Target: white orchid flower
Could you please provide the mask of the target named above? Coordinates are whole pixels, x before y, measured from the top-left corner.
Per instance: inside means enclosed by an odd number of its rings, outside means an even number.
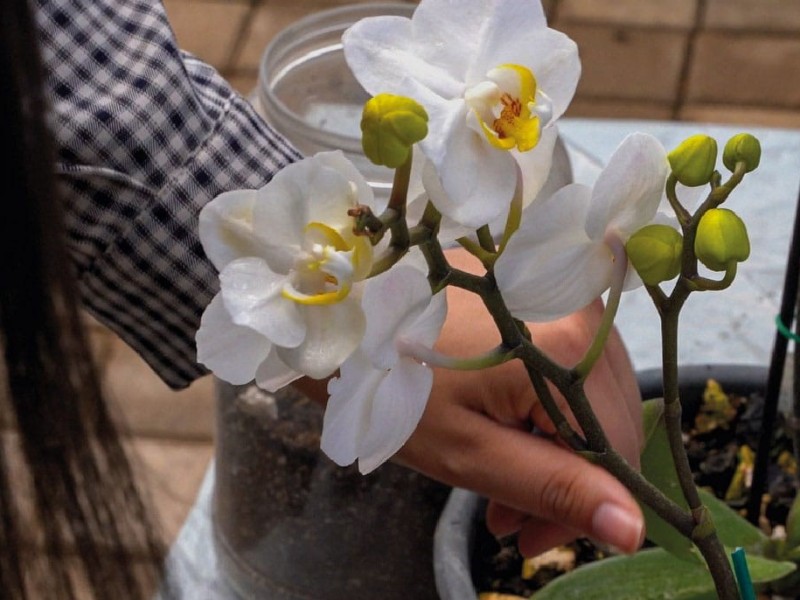
[[[321,449],[339,465],[348,465],[358,460],[361,473],[369,473],[396,453],[413,433],[424,411],[433,384],[433,373],[430,367],[420,361],[419,356],[432,348],[439,335],[447,310],[444,292],[432,296],[429,284],[424,274],[413,266],[399,265],[366,283],[362,301],[367,320],[366,331],[361,347],[341,366],[340,376],[329,381],[328,390],[330,394],[324,418]]]
[[[345,58],[359,82],[370,94],[387,93],[409,96],[424,106],[429,115],[428,135],[419,146],[433,164],[444,191],[436,204],[441,213],[473,229],[491,222],[506,213],[517,185],[517,167],[523,175],[524,203],[535,197],[548,177],[556,135],[555,128],[546,126],[562,115],[574,93],[581,70],[575,43],[566,36],[547,27],[541,3],[518,0],[422,0],[411,18],[388,16],[364,19],[346,31],[343,39]]]
[[[663,194],[669,167],[664,148],[654,137],[644,134],[632,134],[621,143],[598,178],[593,189],[580,184],[567,185],[546,200],[531,205],[524,213],[521,226],[495,264],[495,278],[510,312],[518,318],[530,321],[547,321],[569,314],[587,305],[609,288],[613,278],[615,261],[626,263],[623,245],[633,233],[654,220]],[[634,284],[635,277],[626,282],[626,288]]]
[[[242,190],[221,194],[200,211],[199,234],[206,253],[220,273],[220,291],[204,313],[197,336],[198,360],[222,379],[238,385],[252,380],[265,389],[273,390],[304,374],[317,379],[331,375],[359,345],[365,328],[359,287],[371,268],[372,248],[368,239],[353,234],[354,221],[346,212],[359,203],[379,212],[368,184],[341,152],[322,153],[286,167],[260,190]]]

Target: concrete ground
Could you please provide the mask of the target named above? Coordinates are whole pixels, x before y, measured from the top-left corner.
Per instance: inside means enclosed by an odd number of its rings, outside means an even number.
[[[786,0],[552,0],[546,2],[552,26],[569,34],[579,44],[584,72],[568,117],[662,119],[800,128],[800,3]],[[121,405],[131,432],[132,443],[141,456],[142,472],[162,520],[168,540],[173,539],[190,508],[213,451],[213,406],[211,381],[207,377],[183,392],[171,392],[132,351],[97,323],[90,326],[109,395]],[[258,63],[263,49],[278,30],[309,13],[345,3],[335,0],[164,0],[180,45],[215,66],[240,92],[249,93],[256,84]]]

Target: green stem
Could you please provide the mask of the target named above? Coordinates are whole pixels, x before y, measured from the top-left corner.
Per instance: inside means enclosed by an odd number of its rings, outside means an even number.
[[[692,291],[719,291],[728,288],[733,282],[736,276],[738,263],[735,261],[730,261],[727,265],[726,271],[724,277],[720,280],[713,280],[698,275],[687,280],[687,284],[692,288]]]
[[[492,267],[497,255],[491,252],[486,251],[483,246],[471,238],[464,236],[455,241],[471,254],[477,257],[487,269]]]
[[[502,237],[497,254],[502,254],[512,236],[517,230],[521,223],[522,210],[523,206],[522,191],[522,186],[518,183],[509,208],[509,212]],[[518,179],[519,183],[521,180],[521,175],[519,172],[519,165],[517,165]]]
[[[382,255],[373,261],[372,267],[369,273],[368,278],[374,277],[389,270],[393,266],[402,259],[408,251],[408,249],[397,248],[389,246],[391,247]]]
[[[601,356],[609,335],[610,335],[618,308],[627,272],[628,262],[624,246],[621,240],[615,236],[607,236],[606,242],[612,252],[613,262],[612,278],[608,298],[598,329],[590,346],[582,359],[574,368],[575,375],[584,380]]]
[[[610,446],[585,394],[582,380],[574,372],[555,363],[531,342],[527,328],[510,314],[500,293],[491,271],[482,277],[455,269],[448,263],[436,236],[419,245],[429,267],[429,280],[434,291],[439,291],[449,284],[478,294],[495,322],[505,348],[515,348],[531,377],[532,383],[543,399],[544,404],[559,432],[567,436],[566,441],[574,447],[586,448],[586,453],[610,472],[640,499],[680,532],[691,538],[698,530],[695,512],[688,514],[651,484]],[[719,550],[721,546],[716,536],[703,534],[695,540],[712,569],[718,593],[725,600],[735,600],[727,591],[736,587],[723,550],[724,565],[719,565]],[[585,440],[571,428],[565,417],[550,396],[545,379],[551,381],[565,398],[585,436]],[[725,567],[734,587],[729,588]]]
[[[689,507],[695,524],[690,538],[694,541],[706,561],[714,581],[718,597],[727,600],[738,600],[738,588],[725,551],[718,537],[709,513],[703,505],[698,493],[684,447],[681,423],[682,410],[679,395],[679,384],[677,350],[678,346],[678,317],[681,309],[690,292],[685,279],[680,279],[662,315],[662,364],[665,411],[664,415],[667,436],[681,489]]]
[[[495,254],[496,250],[495,244],[488,225],[484,225],[477,230],[476,233],[481,248],[486,252],[490,254]]]
[[[680,224],[684,225],[690,221],[691,215],[680,202],[677,196],[676,188],[678,181],[674,174],[670,174],[667,180],[666,187],[665,189],[667,198],[676,214],[677,217]]]
[[[679,395],[679,385],[677,355],[678,325],[678,319],[679,309],[683,302],[674,302],[676,300],[673,296],[673,304],[663,317],[661,323],[662,349],[663,390],[665,409],[665,426],[672,456],[677,472],[680,485],[684,496],[691,510],[699,508],[702,504],[694,482],[693,476],[684,447],[681,418],[682,412]],[[688,294],[684,293],[681,297],[685,298]]]
[[[412,153],[409,153],[408,158],[404,164],[395,170],[392,189],[387,207],[387,211],[393,211],[397,214],[389,226],[391,233],[391,240],[390,245],[394,248],[398,248],[404,251],[408,249],[410,241],[406,219],[406,207],[408,190],[412,161]]]
[[[517,351],[501,344],[483,354],[465,358],[460,358],[442,354],[422,344],[412,343],[401,340],[397,344],[399,352],[404,355],[411,356],[429,366],[464,371],[479,370],[503,364],[517,357]]]

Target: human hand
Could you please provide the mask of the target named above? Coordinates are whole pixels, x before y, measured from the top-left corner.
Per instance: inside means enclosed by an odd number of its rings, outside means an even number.
[[[553,426],[535,395],[522,363],[516,360],[491,369],[467,372],[436,370],[432,394],[420,425],[395,460],[450,485],[471,489],[491,499],[486,519],[490,529],[497,537],[519,532],[518,545],[524,555],[534,555],[583,534],[627,552],[634,552],[643,541],[644,525],[640,509],[625,487],[603,469],[592,464],[557,441],[530,433],[532,424],[545,433],[554,433]],[[587,379],[585,391],[612,445],[633,465],[637,466],[643,438],[641,428],[641,400],[632,367],[618,334],[611,335],[603,357]],[[449,316],[437,348],[448,355],[469,356],[482,353],[499,342],[499,336],[479,297],[464,291],[448,287]],[[534,341],[557,362],[568,366],[578,361],[590,343],[603,309],[599,301],[575,314],[555,322],[531,326]],[[474,271],[473,258],[463,252],[448,256],[455,267]]]

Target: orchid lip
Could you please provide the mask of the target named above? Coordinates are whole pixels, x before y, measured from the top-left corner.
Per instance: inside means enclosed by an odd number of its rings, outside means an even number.
[[[508,150],[516,149],[522,153],[531,150],[538,144],[542,129],[552,121],[552,103],[548,97],[538,89],[535,77],[529,69],[523,66],[514,64],[505,64],[490,70],[484,80],[467,90],[465,100],[476,116],[481,130],[491,145],[499,149]]]

